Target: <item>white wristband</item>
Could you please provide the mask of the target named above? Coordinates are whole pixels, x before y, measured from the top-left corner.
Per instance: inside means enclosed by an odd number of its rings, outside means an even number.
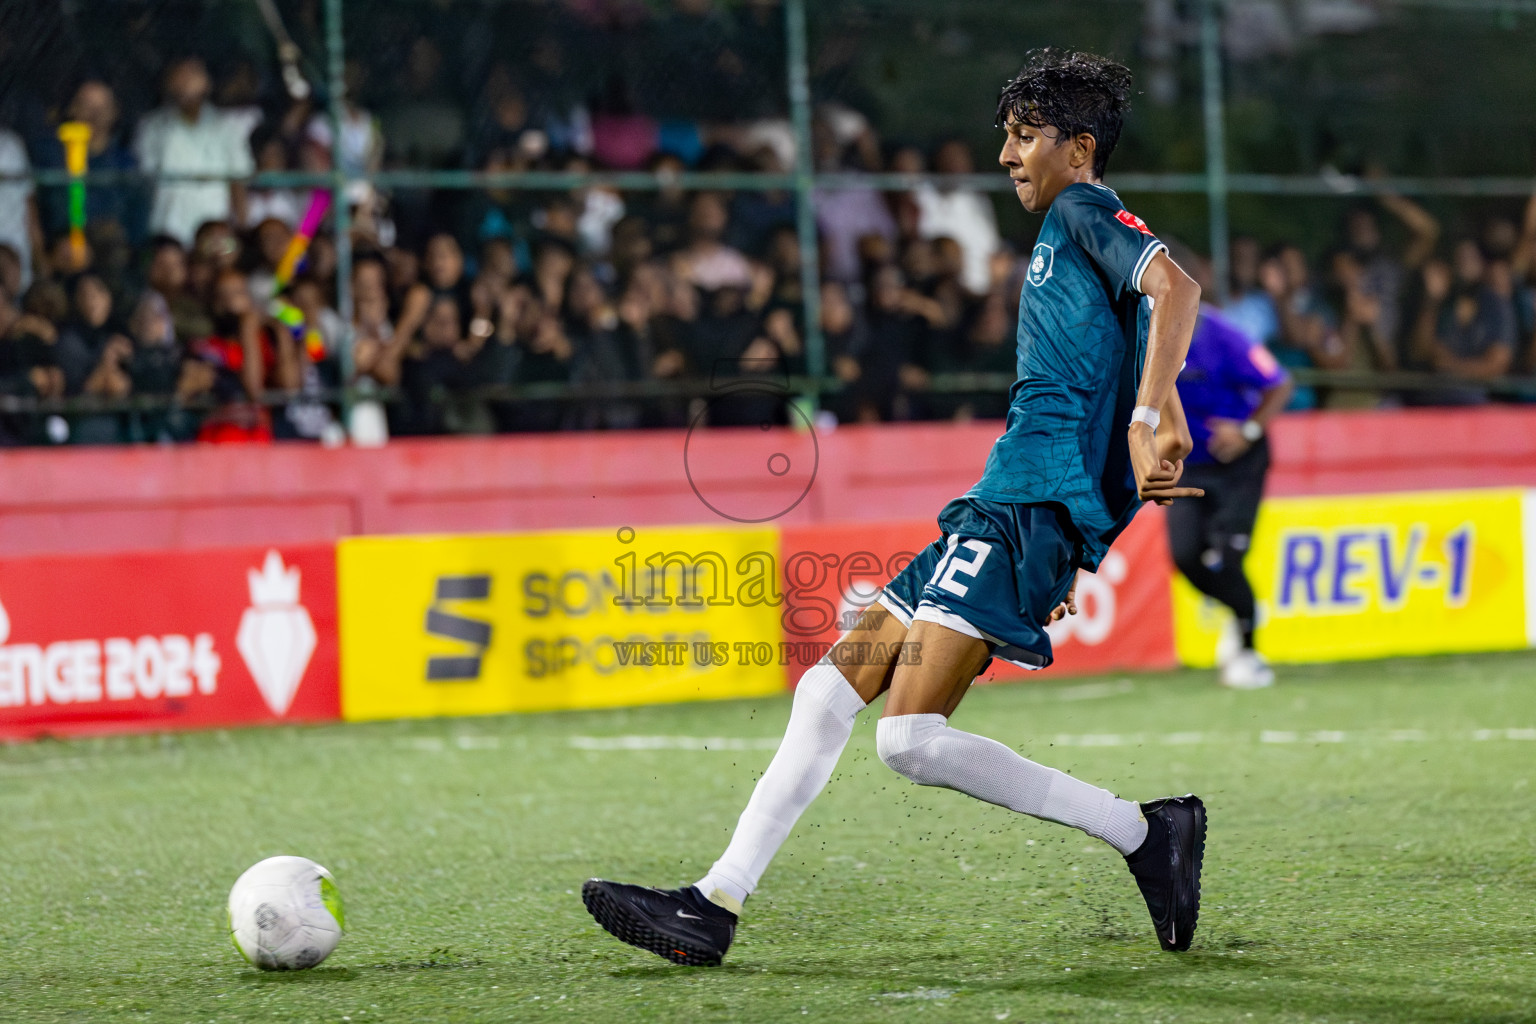
[[[1158,410],[1149,406],[1136,406],[1130,419],[1132,423],[1140,422],[1146,424],[1155,432],[1160,422],[1160,414]]]

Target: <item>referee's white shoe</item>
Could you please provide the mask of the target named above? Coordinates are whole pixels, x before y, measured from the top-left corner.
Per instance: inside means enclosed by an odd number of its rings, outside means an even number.
[[[1236,620],[1228,617],[1218,638],[1215,655],[1215,664],[1218,669],[1224,669],[1243,649],[1243,637]]]
[[[1232,656],[1221,669],[1220,678],[1222,684],[1230,688],[1247,690],[1264,688],[1274,685],[1275,673],[1264,657],[1252,649],[1241,649]]]

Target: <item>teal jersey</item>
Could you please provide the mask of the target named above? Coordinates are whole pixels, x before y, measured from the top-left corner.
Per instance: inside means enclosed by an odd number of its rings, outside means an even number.
[[[1140,292],[1142,275],[1157,253],[1166,249],[1141,220],[1128,212],[1112,190],[1100,184],[1076,183],[1061,191],[1047,212],[1029,263],[1021,295],[1017,336],[1017,375],[1011,390],[1005,431],[992,448],[982,478],[967,495],[1007,503],[1053,503],[1064,507],[1083,543],[1076,559],[1082,568],[1095,569],[1117,535],[1127,526],[1139,506],[1126,437],[1144,362],[1151,301]]]

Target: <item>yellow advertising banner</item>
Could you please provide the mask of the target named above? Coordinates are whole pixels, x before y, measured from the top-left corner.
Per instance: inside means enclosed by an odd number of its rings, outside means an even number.
[[[781,639],[777,530],[625,529],[514,535],[363,537],[341,540],[338,555],[342,715],[352,720],[603,707],[749,696],[782,692],[787,684],[777,655]]]
[[[1521,648],[1527,646],[1522,527],[1522,492],[1516,489],[1272,499],[1262,505],[1246,566],[1259,602],[1257,645],[1262,653],[1277,662],[1309,662]],[[1212,666],[1219,632],[1230,617],[1225,608],[1199,594],[1182,576],[1174,577],[1175,637],[1180,661],[1196,667]]]

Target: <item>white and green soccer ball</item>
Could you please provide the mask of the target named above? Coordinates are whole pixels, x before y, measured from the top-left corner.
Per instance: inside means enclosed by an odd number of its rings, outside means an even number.
[[[263,970],[300,970],[316,966],[332,952],[340,940],[345,924],[340,896],[330,872],[317,863],[299,856],[277,856],[261,861],[242,873],[230,892],[228,908],[231,939],[246,961]]]

